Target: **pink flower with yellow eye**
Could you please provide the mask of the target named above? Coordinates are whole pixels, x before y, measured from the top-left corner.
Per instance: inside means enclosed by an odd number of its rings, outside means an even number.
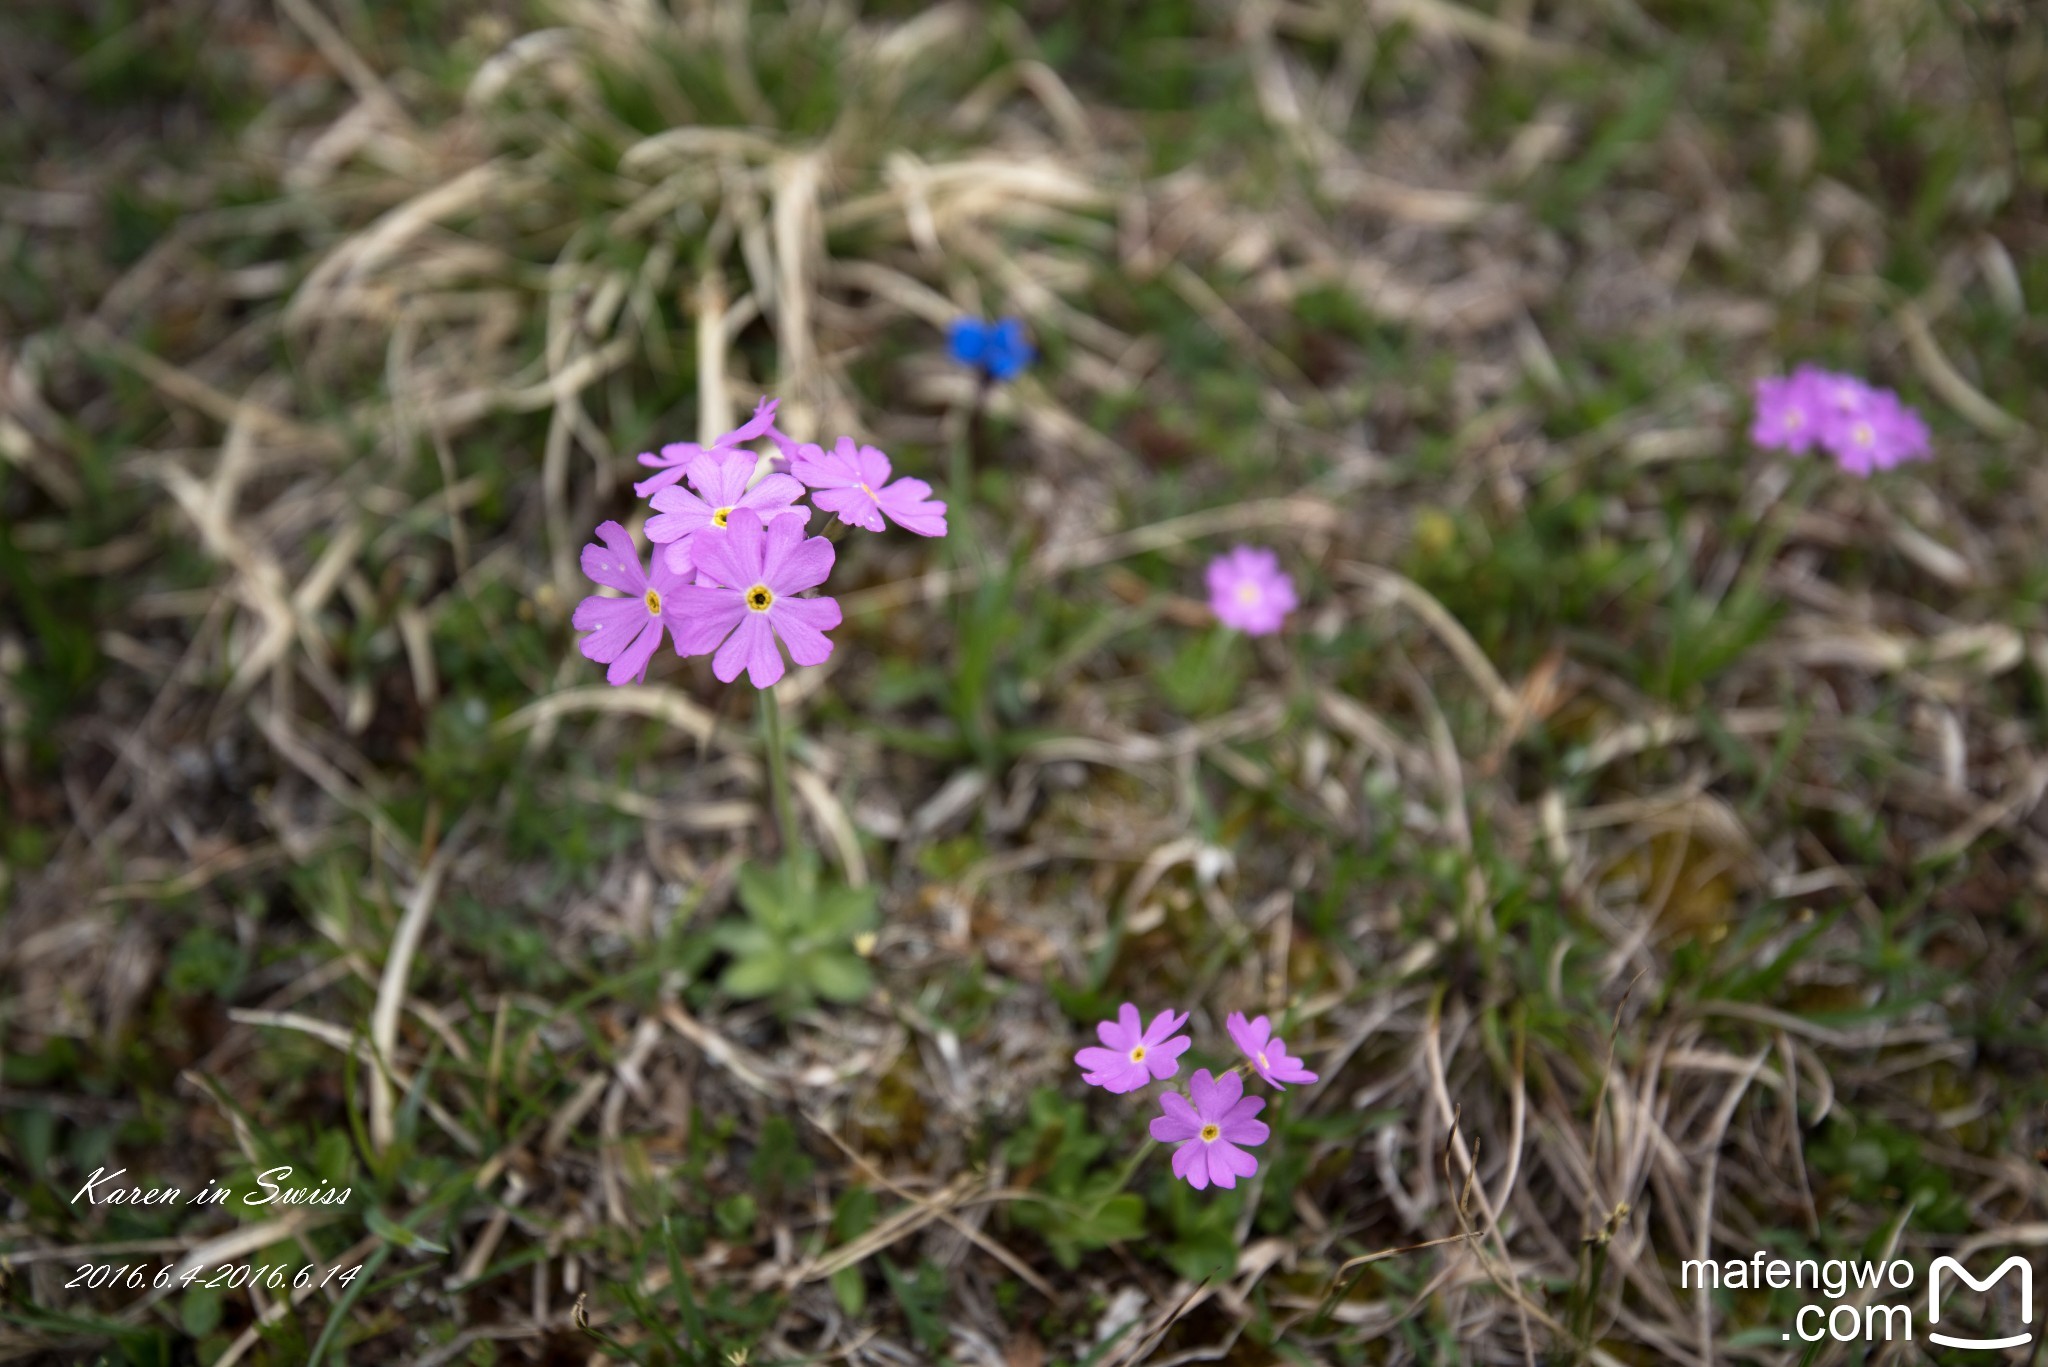
[[[790,466],[791,473],[812,491],[817,507],[837,515],[841,521],[878,533],[885,529],[884,517],[920,536],[941,537],[947,535],[946,503],[931,499],[930,484],[910,476],[890,482],[891,466],[886,454],[871,446],[857,445],[852,438],[841,436],[831,452],[809,442],[796,447]]]
[[[595,530],[600,542],[583,547],[581,564],[587,576],[600,585],[622,591],[625,597],[588,596],[579,603],[572,616],[573,628],[590,633],[578,643],[584,657],[608,665],[607,681],[615,686],[641,681],[666,629],[674,638],[678,655],[685,654],[681,640],[684,623],[676,593],[687,586],[692,567],[686,559],[679,569],[662,556],[656,556],[651,572],[643,570],[631,535],[616,521],[606,521]]]
[[[1192,1078],[1187,1098],[1171,1092],[1160,1097],[1163,1114],[1150,1121],[1149,1132],[1157,1142],[1178,1144],[1171,1164],[1173,1173],[1198,1191],[1212,1184],[1225,1189],[1235,1188],[1236,1179],[1257,1173],[1257,1158],[1244,1149],[1264,1143],[1270,1134],[1269,1127],[1255,1118],[1265,1105],[1263,1098],[1243,1096],[1243,1080],[1233,1071],[1214,1079],[1208,1070],[1198,1070]]]
[[[1867,388],[1859,401],[1832,414],[1823,428],[1820,441],[1844,471],[1864,477],[1907,461],[1931,459],[1929,432],[1922,418],[1889,390]]]
[[[1751,440],[1760,447],[1802,454],[1810,451],[1819,439],[1830,409],[1815,372],[1809,367],[1802,367],[1789,377],[1767,377],[1756,379],[1753,389],[1755,414],[1750,431]]]
[[[1319,1080],[1318,1075],[1305,1069],[1301,1060],[1288,1055],[1284,1040],[1273,1035],[1268,1017],[1262,1014],[1248,1022],[1241,1012],[1232,1012],[1226,1019],[1227,1031],[1259,1075],[1267,1082],[1284,1090],[1284,1083],[1312,1083]]]
[[[800,521],[782,517],[766,523],[750,508],[735,509],[722,533],[697,537],[694,545],[700,582],[677,589],[678,649],[687,656],[714,652],[713,673],[721,682],[733,682],[743,670],[756,688],[769,688],[785,673],[778,639],[798,666],[818,665],[831,655],[832,643],[824,634],[843,620],[838,603],[830,597],[800,598],[795,595],[825,582],[836,559],[832,545],[823,537],[804,538]]]
[[[1271,550],[1239,545],[1210,563],[1205,574],[1212,609],[1221,624],[1256,636],[1278,632],[1288,614],[1298,606],[1293,581],[1280,567],[1276,555]]]
[[[804,486],[789,474],[770,474],[755,484],[752,480],[758,461],[752,452],[711,450],[699,456],[689,468],[689,490],[676,485],[657,492],[651,501],[657,515],[649,519],[645,527],[650,541],[666,545],[671,564],[696,561],[700,566],[705,556],[691,545],[700,536],[723,538],[733,513],[748,509],[765,522],[791,520],[800,528],[807,524],[812,510],[795,502],[804,494]]]
[[[1187,1014],[1164,1010],[1155,1017],[1149,1027],[1141,1028],[1142,1019],[1136,1005],[1126,1002],[1120,1008],[1117,1020],[1101,1022],[1096,1029],[1102,1046],[1083,1048],[1074,1055],[1075,1062],[1084,1069],[1084,1081],[1118,1095],[1138,1089],[1152,1080],[1170,1078],[1178,1072],[1178,1056],[1192,1044],[1188,1036],[1175,1034],[1187,1021]]]

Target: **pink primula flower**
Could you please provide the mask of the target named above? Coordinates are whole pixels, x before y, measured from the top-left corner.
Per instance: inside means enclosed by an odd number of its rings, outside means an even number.
[[[1160,1098],[1163,1114],[1150,1121],[1150,1135],[1159,1142],[1179,1144],[1172,1161],[1172,1172],[1199,1191],[1212,1183],[1226,1189],[1234,1188],[1237,1178],[1255,1174],[1258,1160],[1244,1148],[1264,1143],[1269,1136],[1269,1127],[1255,1118],[1264,1105],[1263,1098],[1243,1096],[1243,1080],[1234,1072],[1213,1079],[1208,1070],[1199,1070],[1192,1077],[1188,1097],[1169,1092]]]
[[[1300,1059],[1288,1056],[1284,1040],[1273,1035],[1268,1017],[1262,1014],[1248,1022],[1242,1013],[1234,1012],[1226,1018],[1226,1027],[1233,1040],[1250,1061],[1255,1071],[1267,1082],[1284,1090],[1284,1082],[1311,1083],[1319,1080],[1318,1075],[1305,1069]]]
[[[1819,445],[1845,471],[1863,478],[1907,461],[1931,458],[1930,432],[1919,414],[1890,390],[1872,385],[1854,376],[1802,364],[1788,377],[1759,379],[1754,386],[1755,414],[1749,436],[1761,447],[1804,453]]]
[[[1153,1080],[1173,1077],[1178,1071],[1178,1056],[1192,1044],[1189,1037],[1175,1034],[1187,1020],[1187,1014],[1164,1010],[1154,1018],[1149,1028],[1141,1028],[1142,1017],[1134,1004],[1126,1002],[1120,1007],[1118,1020],[1101,1022],[1096,1029],[1103,1046],[1080,1049],[1073,1058],[1084,1070],[1084,1082],[1117,1094],[1133,1091]]]
[[[623,591],[626,597],[586,596],[571,617],[575,630],[590,632],[578,644],[584,657],[608,665],[607,682],[617,686],[641,680],[667,629],[673,635],[678,655],[683,654],[682,633],[684,624],[677,593],[686,587],[691,568],[687,560],[679,570],[657,555],[651,573],[644,571],[631,535],[616,521],[606,521],[595,530],[601,543],[584,546],[581,561],[585,574],[598,584]]]
[[[1749,433],[1754,444],[1767,449],[1779,449],[1798,454],[1808,453],[1819,439],[1829,410],[1828,401],[1811,368],[1803,367],[1788,377],[1763,377],[1754,382],[1755,416]]]
[[[1809,364],[1803,364],[1795,369],[1792,380],[1809,386],[1821,411],[1823,419],[1845,415],[1859,410],[1876,391],[1868,383],[1853,375],[1831,371]]]
[[[794,595],[825,582],[836,558],[831,544],[823,537],[804,538],[800,519],[778,516],[766,522],[752,508],[735,507],[722,533],[693,539],[699,583],[676,589],[677,609],[684,624],[678,632],[678,649],[689,656],[714,651],[713,672],[721,682],[732,682],[744,670],[756,688],[772,687],[785,673],[778,637],[798,666],[821,664],[833,650],[824,633],[842,622],[840,607],[832,597],[799,598]]]
[[[887,455],[872,446],[857,446],[852,438],[842,436],[829,454],[818,444],[806,443],[798,447],[791,463],[791,473],[814,492],[813,500],[819,508],[837,515],[843,521],[876,533],[885,530],[884,516],[917,535],[940,538],[947,534],[946,503],[930,499],[931,486],[924,481],[909,476],[888,484],[891,468]]]
[[[1256,636],[1278,632],[1286,616],[1298,606],[1292,579],[1280,569],[1276,555],[1270,550],[1239,545],[1210,563],[1205,574],[1212,609],[1222,624]]]
[[[1889,390],[1871,389],[1856,407],[1834,414],[1822,432],[1822,442],[1845,472],[1865,477],[1910,460],[1923,460],[1932,457],[1928,428],[1918,414]]]
[[[670,443],[660,448],[659,454],[643,453],[636,458],[641,465],[655,468],[659,473],[634,485],[636,497],[647,498],[683,479],[693,461],[708,452],[727,451],[766,435],[782,441],[772,424],[778,401],[763,396],[748,423],[714,439],[708,446],[693,442]]]
[[[770,474],[749,488],[758,458],[749,451],[713,450],[699,455],[689,468],[688,481],[695,491],[673,486],[657,492],[651,501],[656,513],[645,526],[650,541],[667,545],[671,566],[693,560],[702,565],[703,551],[691,547],[704,534],[722,540],[733,514],[741,509],[752,511],[764,522],[792,520],[799,528],[807,524],[812,509],[795,503],[804,493],[803,485],[788,474]]]

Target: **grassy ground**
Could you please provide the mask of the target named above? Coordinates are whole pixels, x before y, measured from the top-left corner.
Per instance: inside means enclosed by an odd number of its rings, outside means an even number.
[[[2048,427],[2048,15],[2024,0],[1347,0],[996,6],[700,3],[101,0],[0,16],[0,704],[6,917],[0,943],[0,1359],[56,1362],[1239,1363],[1852,1361],[1862,1347],[1783,1340],[1801,1295],[1680,1290],[1682,1258],[1907,1256],[2041,1243],[2048,1214],[2048,478],[2038,433]],[[750,693],[664,656],[647,689],[612,692],[572,647],[577,549],[600,518],[632,516],[632,453],[723,429],[767,391],[800,434],[860,430],[974,512],[989,574],[903,536],[843,549],[837,653],[786,686],[806,829],[833,879],[874,890],[873,990],[854,1006],[739,1000],[719,987],[742,866],[774,858]],[[1256,1181],[1196,1195],[1134,1152],[1148,1108],[1081,1087],[1069,1056],[1124,999],[1193,1009],[1198,1064],[1226,1063],[1225,1012],[1270,1010],[1325,1080],[1278,1103]],[[1811,358],[1893,384],[1931,419],[1938,459],[1864,484],[1745,442],[1749,380]],[[990,460],[963,492],[943,475],[973,388],[943,357],[942,326],[961,311],[1025,315],[1043,360],[993,401]],[[1237,539],[1279,547],[1306,606],[1277,641],[1218,640],[1198,604],[1202,563]],[[343,1208],[95,1208],[69,1199],[96,1166],[192,1190],[284,1165],[353,1192]],[[361,1263],[345,1289],[67,1291],[78,1264]]]

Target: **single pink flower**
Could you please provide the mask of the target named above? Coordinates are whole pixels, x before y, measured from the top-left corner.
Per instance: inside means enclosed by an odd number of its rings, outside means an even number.
[[[634,485],[636,497],[647,498],[681,479],[696,458],[708,452],[729,450],[765,435],[780,437],[772,426],[778,400],[763,396],[750,420],[741,426],[714,439],[708,446],[693,442],[670,443],[661,447],[659,454],[643,453],[636,458],[641,465],[656,468],[659,473]]]
[[[790,473],[815,492],[812,499],[819,508],[834,513],[843,521],[876,533],[884,530],[884,515],[910,532],[930,538],[947,535],[946,503],[930,499],[931,488],[927,482],[909,476],[888,484],[891,467],[886,454],[871,446],[857,446],[850,437],[841,436],[830,454],[817,444],[807,443],[797,446]]]
[[[1188,1036],[1176,1035],[1187,1019],[1187,1014],[1165,1010],[1155,1016],[1149,1028],[1141,1028],[1142,1017],[1134,1004],[1126,1002],[1120,1008],[1117,1020],[1100,1022],[1096,1031],[1104,1047],[1086,1047],[1076,1053],[1074,1061],[1084,1069],[1084,1082],[1117,1094],[1134,1091],[1152,1080],[1173,1077],[1178,1071],[1178,1056],[1192,1044]]]
[[[1172,1092],[1160,1096],[1162,1114],[1150,1121],[1150,1135],[1159,1142],[1179,1144],[1172,1161],[1172,1172],[1199,1191],[1212,1183],[1226,1189],[1234,1188],[1237,1178],[1254,1175],[1258,1167],[1257,1159],[1243,1148],[1263,1144],[1270,1134],[1268,1126],[1255,1118],[1264,1105],[1263,1098],[1243,1096],[1243,1080],[1234,1071],[1214,1079],[1207,1069],[1194,1073],[1187,1098]]]
[[[1793,381],[1809,386],[1824,420],[1830,417],[1840,417],[1859,411],[1876,391],[1871,385],[1856,376],[1832,371],[1807,363],[1795,368],[1792,377]]]
[[[1205,574],[1212,608],[1221,624],[1259,636],[1278,631],[1287,615],[1298,606],[1292,579],[1280,569],[1276,555],[1270,550],[1239,545],[1210,563]]]
[[[678,633],[678,649],[689,656],[715,651],[713,672],[722,682],[733,682],[744,669],[755,688],[772,687],[785,673],[777,638],[786,646],[798,666],[821,664],[833,650],[824,633],[842,622],[840,607],[832,597],[799,598],[794,595],[823,583],[836,559],[831,543],[822,537],[805,538],[798,518],[776,517],[766,523],[752,508],[738,507],[721,533],[693,539],[699,581],[676,591],[676,606],[684,625]]]
[[[681,640],[685,624],[677,592],[686,588],[691,568],[687,561],[679,570],[657,555],[650,573],[643,571],[637,550],[629,533],[616,521],[606,521],[595,530],[601,544],[585,544],[580,561],[587,576],[600,585],[620,590],[626,597],[589,596],[580,601],[571,618],[575,630],[590,632],[578,644],[584,657],[609,665],[607,681],[616,687],[641,680],[667,629],[673,635],[678,655],[685,654]]]
[[[1248,1022],[1242,1013],[1234,1012],[1226,1018],[1226,1027],[1233,1040],[1250,1061],[1255,1071],[1267,1082],[1284,1090],[1284,1082],[1311,1083],[1319,1080],[1318,1075],[1305,1069],[1300,1059],[1288,1056],[1284,1040],[1273,1035],[1268,1017],[1262,1014]]]
[[[1830,400],[1821,383],[1821,373],[1803,366],[1791,376],[1758,378],[1753,386],[1755,414],[1750,431],[1751,440],[1760,447],[1802,454],[1811,450],[1819,439],[1830,410]]]
[[[656,492],[651,503],[657,514],[645,526],[650,541],[667,546],[672,565],[692,561],[702,564],[703,554],[690,548],[703,533],[722,540],[734,512],[743,509],[753,511],[764,521],[794,521],[799,528],[807,524],[812,509],[795,503],[804,493],[803,485],[788,474],[771,474],[749,487],[758,458],[745,450],[714,450],[701,453],[689,467],[688,481],[695,491],[673,486]]]
[[[1883,389],[1868,389],[1857,405],[1832,415],[1823,430],[1820,440],[1844,471],[1864,477],[1910,460],[1923,460],[1932,457],[1928,428],[1916,411],[1901,402],[1893,391]]]

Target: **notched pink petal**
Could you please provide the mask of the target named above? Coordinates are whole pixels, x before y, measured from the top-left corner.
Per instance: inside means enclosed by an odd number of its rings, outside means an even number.
[[[629,533],[617,521],[606,521],[596,528],[597,543],[585,544],[581,554],[583,572],[596,583],[636,595],[645,587],[646,581],[637,550]]]
[[[786,552],[775,578],[768,582],[780,594],[795,594],[822,584],[829,577],[836,562],[836,550],[825,537],[805,537]]]
[[[594,662],[609,664],[618,658],[634,640],[638,631],[648,618],[643,602],[637,598],[615,598],[589,597],[580,602],[572,616],[572,626],[577,630],[592,633],[578,641],[579,652]]]
[[[712,508],[736,506],[743,494],[758,462],[753,453],[714,449],[703,454],[690,464],[688,476],[690,483]]]
[[[775,398],[764,396],[757,401],[757,406],[748,422],[719,438],[717,444],[722,446],[733,445],[754,440],[771,431],[778,402]]]
[[[1099,1073],[1108,1070],[1124,1060],[1124,1056],[1113,1049],[1089,1046],[1079,1050],[1074,1056],[1074,1060],[1079,1066],[1092,1073]]]
[[[790,474],[771,473],[745,492],[737,506],[749,507],[764,512],[792,504],[806,492],[804,485]]]
[[[1227,1125],[1242,1122],[1251,1123],[1264,1108],[1266,1103],[1264,1098],[1252,1095],[1242,1097],[1224,1112],[1219,1122]]]
[[[610,666],[607,673],[607,682],[615,686],[622,686],[642,679],[650,662],[662,639],[663,629],[660,619],[647,614],[642,608],[642,617],[646,625],[632,643]]]
[[[1106,1090],[1119,1095],[1138,1090],[1147,1084],[1150,1079],[1144,1067],[1125,1058],[1121,1060],[1118,1067],[1103,1073],[1104,1080],[1101,1084]]]
[[[684,469],[680,467],[669,467],[646,479],[637,482],[632,486],[636,497],[649,500],[678,483],[684,477]]]
[[[817,489],[812,498],[819,508],[838,517],[844,523],[877,533],[886,530],[881,511],[873,497],[855,488],[835,487]]]
[[[1238,1102],[1243,1093],[1244,1085],[1242,1077],[1234,1072],[1226,1072],[1216,1080],[1214,1092],[1215,1106],[1209,1114],[1226,1113]]]
[[[760,570],[760,580],[779,593],[790,592],[782,568],[799,542],[803,540],[803,527],[793,518],[777,518],[771,513],[763,517],[763,531]]]
[[[728,643],[728,650],[736,644],[745,654],[745,663],[749,681],[758,689],[770,688],[783,677],[785,666],[771,626],[764,615],[750,611]]]
[[[657,495],[653,505],[658,511],[644,524],[649,541],[659,544],[673,543],[712,527],[710,510],[692,495],[679,489],[668,489]]]
[[[838,604],[830,598],[812,599],[782,598],[768,613],[774,628],[788,648],[794,662],[800,666],[814,666],[822,663],[832,653],[833,643],[822,633],[840,625],[841,614]]]
[[[740,592],[728,588],[686,584],[674,590],[664,598],[664,617],[672,612],[683,624],[677,631],[677,649],[686,656],[711,653],[749,613]]]
[[[765,561],[767,541],[767,525],[754,510],[737,508],[729,517],[724,539],[728,552],[727,568],[738,572],[738,579],[728,581],[732,586],[744,588],[765,580]]]
[[[1144,1037],[1147,1043],[1158,1043],[1182,1028],[1188,1018],[1187,1013],[1176,1013],[1169,1009],[1156,1015],[1148,1028]]]
[[[665,605],[669,592],[691,582],[696,572],[690,548],[693,538],[685,538],[662,547],[652,555],[652,565],[649,576],[649,585],[662,595]]]
[[[1253,1146],[1265,1143],[1270,1134],[1269,1127],[1262,1121],[1245,1119],[1222,1122],[1223,1138],[1238,1144]]]
[[[944,537],[948,531],[946,520],[947,503],[929,499],[930,488],[924,481],[906,478],[879,491],[877,500],[883,512],[906,530],[925,537]]]
[[[1189,1096],[1195,1110],[1203,1116],[1211,1116],[1221,1109],[1216,1105],[1217,1085],[1209,1070],[1203,1069],[1195,1072],[1189,1084]]]

